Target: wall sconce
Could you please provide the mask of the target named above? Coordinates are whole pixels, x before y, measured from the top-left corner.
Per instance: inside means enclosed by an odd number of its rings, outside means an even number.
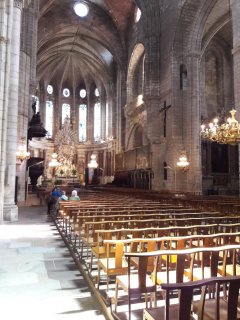
[[[189,168],[190,163],[187,158],[186,152],[184,151],[183,151],[180,156],[178,161],[176,165],[177,165],[178,168],[183,169],[183,171],[187,171]]]

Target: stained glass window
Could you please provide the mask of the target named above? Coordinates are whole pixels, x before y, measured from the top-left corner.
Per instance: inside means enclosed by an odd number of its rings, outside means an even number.
[[[99,141],[101,137],[101,107],[100,103],[95,103],[94,108],[94,139],[95,141]]]
[[[81,142],[85,142],[87,139],[87,105],[85,104],[81,104],[79,107],[79,141]]]
[[[46,129],[48,133],[47,134],[48,137],[51,138],[53,133],[53,102],[51,101],[46,101],[46,106],[45,129]]]
[[[109,131],[109,107],[107,102],[106,104],[106,137],[108,137]]]
[[[63,124],[65,119],[68,118],[70,119],[70,105],[65,103],[62,105],[62,124]]]

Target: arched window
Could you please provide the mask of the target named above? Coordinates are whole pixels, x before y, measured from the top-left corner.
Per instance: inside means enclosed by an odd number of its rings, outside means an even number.
[[[51,101],[46,101],[46,108],[45,127],[48,133],[47,134],[48,137],[51,138],[53,134],[53,102]]]
[[[100,95],[98,88],[96,88],[94,92],[95,96],[97,97],[101,96]]]
[[[65,119],[68,118],[70,119],[70,105],[65,103],[62,105],[62,124],[63,124]]]
[[[107,102],[106,105],[106,128],[105,126],[106,133],[106,137],[108,137],[109,133],[109,106]]]
[[[140,20],[141,16],[141,10],[137,7],[135,8],[134,19],[135,23],[136,23]]]
[[[128,69],[127,84],[127,100],[130,101],[133,99],[137,98],[138,96],[143,94],[144,85],[145,73],[144,67],[145,65],[145,51],[144,46],[140,43],[138,43],[133,50],[131,58]]]
[[[180,66],[180,90],[186,90],[187,86],[187,69],[185,65],[183,64],[181,65]]]
[[[81,104],[79,107],[79,140],[80,142],[84,142],[87,141],[87,105],[85,104]]]
[[[99,141],[101,137],[101,106],[99,102],[96,102],[94,106],[94,141]]]

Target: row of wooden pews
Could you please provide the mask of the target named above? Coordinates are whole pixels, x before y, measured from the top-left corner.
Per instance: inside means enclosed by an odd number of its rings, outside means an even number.
[[[167,290],[185,290],[181,283],[190,283],[193,289],[197,281],[209,281],[215,277],[223,278],[228,277],[240,276],[239,259],[240,241],[240,216],[234,212],[228,213],[217,211],[215,206],[206,211],[206,206],[198,205],[191,206],[191,202],[176,203],[158,200],[146,200],[126,195],[98,193],[82,197],[80,202],[69,201],[60,203],[59,211],[52,215],[59,230],[68,243],[80,263],[84,264],[89,275],[97,290],[106,292],[107,298],[112,316],[119,320],[130,318],[135,312],[135,318],[142,319],[144,313],[144,319],[162,319],[153,315],[162,312],[161,306],[166,298],[164,307],[165,313],[169,305],[170,297]],[[155,308],[145,309],[150,296],[150,306]],[[201,284],[197,288],[201,290],[207,286]],[[225,295],[230,286],[224,286]],[[131,307],[134,301],[134,312]],[[232,283],[227,278],[225,282]],[[173,284],[168,289],[167,284]],[[145,302],[141,299],[144,294]],[[133,299],[136,294],[138,298]]]

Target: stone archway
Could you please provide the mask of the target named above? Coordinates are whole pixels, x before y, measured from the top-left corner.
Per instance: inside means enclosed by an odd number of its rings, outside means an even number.
[[[127,102],[130,102],[133,98],[137,96],[136,88],[136,84],[137,80],[139,83],[138,75],[139,75],[137,71],[141,71],[142,69],[142,75],[140,78],[141,81],[145,81],[143,76],[144,72],[144,54],[145,50],[143,44],[139,43],[135,47],[132,53],[128,69],[127,80]],[[142,87],[142,88],[144,87],[141,83]],[[143,93],[142,91],[141,94]]]
[[[201,94],[204,89],[200,83],[201,76],[201,72],[200,68],[203,55],[203,50],[205,50],[208,39],[213,37],[215,32],[219,31],[218,27],[225,25],[226,21],[227,1],[220,1],[216,0],[208,1],[194,2],[190,0],[186,0],[183,5],[178,21],[173,47],[173,70],[178,70],[172,74],[174,83],[177,83],[173,87],[173,100],[172,102],[175,107],[176,112],[174,116],[174,135],[179,137],[190,158],[190,168],[187,179],[189,186],[194,192],[202,193],[202,173],[201,150],[200,128],[201,120],[201,108],[202,98]],[[177,84],[180,80],[180,69],[183,64],[187,75],[187,86],[184,88]]]

